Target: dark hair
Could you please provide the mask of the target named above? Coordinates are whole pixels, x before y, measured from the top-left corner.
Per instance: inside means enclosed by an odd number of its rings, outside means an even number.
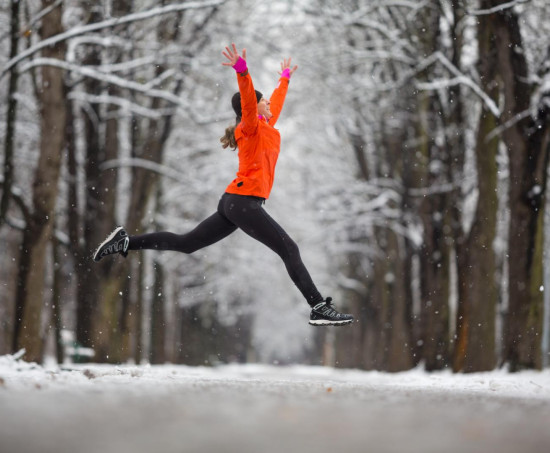
[[[239,120],[242,116],[241,100],[241,96],[240,92],[236,92],[233,96],[231,102],[236,115]],[[257,100],[257,104],[262,99],[263,95],[262,93],[257,90],[255,90]]]
[[[236,92],[232,98],[231,103],[236,115],[236,121],[235,125],[227,127],[225,130],[225,134],[220,139],[223,148],[225,149],[229,147],[234,151],[237,147],[236,138],[235,140],[234,131],[237,125],[240,123],[242,116],[241,97],[240,92]],[[255,90],[257,101],[258,102],[262,99],[263,95],[260,91]]]

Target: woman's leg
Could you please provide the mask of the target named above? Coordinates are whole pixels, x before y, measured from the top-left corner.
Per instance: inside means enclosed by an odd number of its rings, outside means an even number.
[[[232,223],[240,228],[250,236],[266,245],[281,257],[291,278],[311,306],[315,305],[323,300],[303,262],[297,245],[277,222],[269,216],[262,206],[262,200],[258,198],[238,195],[225,194],[220,204],[224,214]]]
[[[218,212],[217,212],[202,222],[194,229],[188,233],[180,235],[168,232],[158,232],[135,236],[130,237],[128,250],[139,250],[148,249],[170,251],[176,251],[190,254],[200,249],[208,246],[226,237],[238,228],[226,218]]]

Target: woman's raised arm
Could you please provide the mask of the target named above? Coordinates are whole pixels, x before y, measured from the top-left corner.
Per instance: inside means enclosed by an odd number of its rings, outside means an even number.
[[[251,135],[255,133],[259,122],[258,115],[258,111],[256,95],[252,80],[248,72],[246,60],[246,49],[243,49],[242,58],[238,53],[234,42],[230,48],[226,47],[226,52],[222,52],[228,61],[223,63],[224,66],[231,66],[238,74],[237,78],[241,97],[241,116],[242,130],[245,135]]]

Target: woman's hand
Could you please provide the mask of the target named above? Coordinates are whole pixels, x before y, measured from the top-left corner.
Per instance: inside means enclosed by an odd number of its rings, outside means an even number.
[[[295,71],[296,71],[298,67],[296,64],[295,66],[291,68],[291,58],[287,58],[289,59],[284,59],[281,63],[281,70],[279,73],[281,76],[290,78]]]
[[[232,48],[230,49],[229,47],[225,47],[226,51],[222,51],[222,54],[227,58],[228,62],[222,62],[222,65],[227,66],[235,67],[241,57],[240,57],[238,52],[234,43],[232,43]],[[242,60],[246,60],[246,49],[243,49],[242,54]]]

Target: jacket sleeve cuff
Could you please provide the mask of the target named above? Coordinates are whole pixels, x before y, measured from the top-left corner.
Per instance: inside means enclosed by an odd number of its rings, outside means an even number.
[[[282,71],[281,76],[282,77],[288,79],[289,81],[291,76],[290,74],[290,70],[291,69],[287,68]]]
[[[239,57],[239,58],[233,67],[237,73],[246,73],[248,70],[246,61],[241,57]]]

